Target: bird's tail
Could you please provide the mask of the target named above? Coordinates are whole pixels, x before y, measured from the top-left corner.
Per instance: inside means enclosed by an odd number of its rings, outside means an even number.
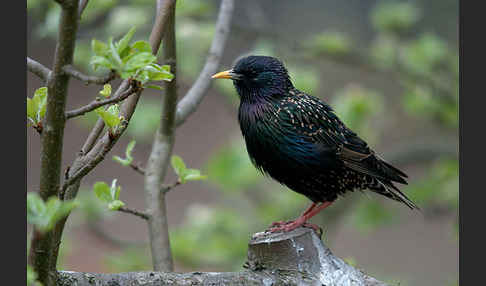
[[[401,191],[390,181],[374,178],[373,182],[368,186],[369,189],[377,193],[389,198],[403,203],[411,209],[415,209],[420,210],[420,208],[412,201]]]

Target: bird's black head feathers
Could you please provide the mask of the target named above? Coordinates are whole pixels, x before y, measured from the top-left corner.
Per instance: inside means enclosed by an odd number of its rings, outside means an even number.
[[[293,87],[288,74],[287,70],[281,62],[275,58],[267,56],[248,56],[241,59],[237,62],[232,70],[232,78],[235,86],[242,101],[250,101],[270,100],[285,94],[286,94],[289,89]]]

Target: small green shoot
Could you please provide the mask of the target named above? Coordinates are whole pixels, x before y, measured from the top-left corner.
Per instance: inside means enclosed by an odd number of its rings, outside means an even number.
[[[93,187],[93,190],[95,194],[101,201],[105,202],[110,210],[117,210],[125,205],[119,198],[121,187],[116,185],[117,179],[113,179],[111,187],[104,182],[96,182]]]
[[[27,113],[28,125],[35,127],[39,125],[44,117],[46,111],[47,95],[47,87],[41,87],[35,91],[33,98],[27,98]]]
[[[180,184],[184,184],[187,181],[203,180],[207,178],[207,176],[203,175],[201,175],[200,170],[187,168],[182,158],[174,154],[171,158],[171,164],[176,174],[178,175]]]
[[[126,158],[122,158],[118,156],[113,156],[113,160],[119,163],[124,166],[128,166],[133,162],[133,158],[131,155],[132,152],[135,146],[136,142],[137,141],[133,140],[127,145],[127,147],[125,151]]]

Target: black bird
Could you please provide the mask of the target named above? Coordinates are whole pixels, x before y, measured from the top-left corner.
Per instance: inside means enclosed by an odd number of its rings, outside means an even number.
[[[335,201],[338,196],[350,191],[367,189],[389,198],[403,203],[412,209],[419,209],[416,205],[392,183],[396,182],[406,184],[407,175],[383,160],[354,132],[345,126],[328,104],[295,88],[292,83],[285,67],[278,59],[266,56],[248,56],[239,60],[233,69],[215,74],[211,78],[224,78],[232,80],[240,98],[238,118],[249,156],[256,168],[293,190],[308,197],[313,203],[301,216],[293,221],[273,223],[270,231],[289,231],[305,224],[307,220]]]

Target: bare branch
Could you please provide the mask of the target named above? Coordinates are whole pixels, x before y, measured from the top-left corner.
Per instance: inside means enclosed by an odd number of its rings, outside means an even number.
[[[41,198],[45,201],[50,197],[58,195],[61,175],[63,140],[65,121],[65,108],[69,81],[69,77],[61,70],[63,66],[71,64],[73,59],[78,23],[77,11],[78,1],[62,1],[62,8],[58,28],[59,30],[53,67],[47,82],[48,94],[46,106],[46,112],[43,124],[43,129],[41,137],[42,143],[39,191]],[[35,228],[31,243],[31,247],[28,259],[28,263],[33,266],[39,277],[39,281],[45,285],[52,285],[55,277],[52,274],[56,267],[57,255],[57,251],[52,251],[58,247],[53,240],[53,231],[41,235]]]
[[[132,214],[141,218],[145,220],[149,220],[150,216],[146,213],[132,209],[125,207],[120,207],[118,210],[118,211],[126,213]]]
[[[162,2],[162,5],[160,0],[157,1],[157,6],[158,12],[157,10],[155,22],[150,36],[149,41],[152,47],[152,51],[155,56],[159,49],[161,42],[165,35],[167,23],[169,19],[170,10],[175,6],[175,0],[167,0]]]
[[[161,107],[161,114],[160,125],[156,133],[149,158],[146,165],[145,182],[146,201],[151,218],[148,223],[149,225],[149,234],[153,265],[155,271],[173,271],[173,263],[169,238],[165,196],[159,189],[162,184],[167,170],[174,142],[175,119],[177,100],[177,82],[175,35],[175,0],[171,1],[167,0],[161,6],[162,11],[158,12],[159,17],[168,17],[164,24],[166,33],[164,37],[164,52],[163,59],[170,64],[171,71],[175,76],[171,82],[165,82],[166,92],[162,98]],[[152,36],[150,42],[159,43],[156,36]]]
[[[164,185],[161,190],[161,192],[166,193],[173,189],[174,188],[180,185],[182,183],[179,180],[177,181],[171,185]]]
[[[105,84],[109,82],[117,77],[117,75],[115,71],[111,71],[108,75],[102,77],[85,75],[81,72],[77,70],[71,65],[68,65],[63,67],[64,72],[72,77],[84,82],[87,85],[92,83],[101,85]]]
[[[51,74],[51,70],[46,67],[38,62],[34,60],[29,57],[27,57],[27,64],[28,70],[36,75],[44,81],[46,82],[49,78]]]
[[[82,156],[86,155],[92,148],[102,132],[105,125],[103,119],[99,118],[87,138],[81,149],[80,154]]]
[[[129,166],[135,171],[140,174],[143,175],[145,175],[145,170],[137,164],[131,163]]]
[[[196,81],[184,97],[180,101],[177,106],[176,126],[178,126],[184,122],[196,109],[206,94],[211,84],[211,76],[217,72],[223,53],[225,44],[229,35],[234,6],[234,0],[222,0],[220,8],[218,18],[216,25],[216,30],[206,62],[201,72]]]
[[[68,119],[85,114],[86,113],[94,110],[102,106],[122,101],[131,95],[135,93],[135,89],[131,88],[130,88],[119,95],[118,96],[103,100],[95,100],[93,101],[89,104],[74,110],[68,111],[66,113],[66,119]]]

